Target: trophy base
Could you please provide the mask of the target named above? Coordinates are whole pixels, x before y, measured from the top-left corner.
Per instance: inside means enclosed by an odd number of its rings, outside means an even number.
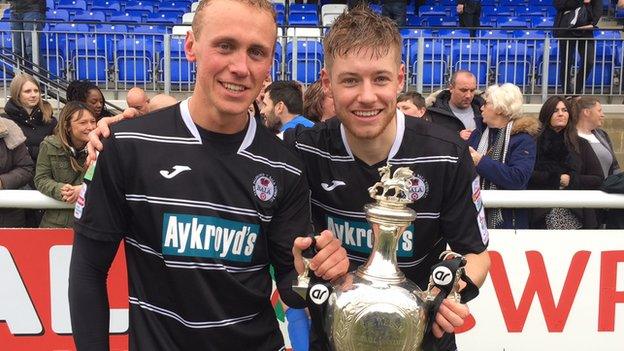
[[[371,281],[351,273],[343,277],[342,284],[337,286],[329,302],[330,309],[329,313],[330,341],[336,351],[421,351],[421,344],[427,322],[426,303],[421,300],[420,290],[414,283],[407,281],[397,284],[391,284],[381,281]]]

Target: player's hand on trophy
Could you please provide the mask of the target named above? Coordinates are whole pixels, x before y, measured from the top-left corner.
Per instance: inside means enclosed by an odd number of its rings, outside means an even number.
[[[89,164],[97,159],[97,151],[102,151],[103,147],[101,140],[103,138],[108,138],[110,135],[110,126],[115,124],[122,120],[134,118],[140,116],[139,111],[134,108],[127,108],[120,114],[110,117],[104,117],[97,122],[97,127],[89,133],[89,141],[87,144],[88,155],[86,163]]]
[[[315,236],[316,242],[316,248],[317,252],[310,261],[309,269],[313,271],[316,276],[328,280],[332,280],[347,273],[349,266],[349,261],[346,254],[346,250],[342,246],[340,241],[328,230],[324,230],[320,235]],[[312,244],[312,239],[309,237],[298,237],[295,241],[292,249],[295,267],[298,273],[301,274],[305,268],[302,256],[302,252]]]
[[[442,303],[435,318],[435,321],[432,326],[432,333],[437,338],[441,338],[444,333],[454,333],[455,329],[462,326],[465,320],[470,314],[468,306],[466,304],[462,304],[451,298],[446,298]]]

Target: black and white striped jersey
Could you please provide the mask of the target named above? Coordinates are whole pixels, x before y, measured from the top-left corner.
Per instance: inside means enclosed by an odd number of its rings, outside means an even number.
[[[125,242],[129,280],[130,324],[130,350],[280,350],[284,345],[270,300],[272,282],[268,264],[275,266],[278,282],[290,287],[294,272],[291,249],[295,237],[309,232],[309,191],[300,161],[282,142],[251,118],[246,129],[239,134],[227,135],[212,133],[197,127],[191,120],[187,101],[142,118],[125,121],[113,127],[112,134],[99,157],[93,178],[86,191],[85,207],[78,213],[76,232],[96,240]],[[294,307],[304,302],[293,294],[283,294],[283,300]]]
[[[398,244],[397,257],[399,266],[411,279],[425,289],[431,265],[438,263],[438,256],[449,244],[454,251],[461,253],[479,253],[485,250],[488,242],[488,235],[479,194],[477,176],[465,143],[457,136],[435,125],[417,118],[407,117],[397,110],[397,134],[387,160],[392,166],[392,172],[398,167],[409,167],[414,173],[411,194],[414,204],[410,205],[417,213],[417,218],[401,237]],[[312,214],[315,230],[330,229],[342,242],[347,251],[352,264],[358,265],[366,261],[372,247],[372,232],[365,218],[364,205],[372,202],[367,189],[380,179],[378,168],[385,165],[386,161],[370,166],[353,156],[346,139],[344,127],[336,117],[313,128],[299,128],[285,135],[286,142],[295,147],[304,163],[311,190]]]

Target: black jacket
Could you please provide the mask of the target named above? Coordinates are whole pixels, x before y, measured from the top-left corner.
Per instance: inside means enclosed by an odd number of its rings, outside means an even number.
[[[12,0],[8,2],[10,2],[11,8],[10,6],[12,12],[20,13],[33,12],[37,12],[46,13],[46,0]]]
[[[19,126],[26,137],[26,144],[30,155],[35,164],[36,164],[40,144],[46,136],[51,135],[57,123],[56,119],[53,117],[50,123],[45,123],[43,120],[43,114],[37,106],[29,116],[24,108],[19,105],[11,98],[5,105],[5,117],[13,121]]]
[[[569,190],[598,190],[602,182],[602,169],[588,141],[582,138],[577,138],[579,145],[579,152],[570,149],[564,144],[563,133],[557,133],[547,126],[537,140],[537,155],[535,167],[527,189],[544,190],[559,190],[561,174],[570,174]],[[581,220],[584,229],[591,229],[599,227],[595,209],[570,209]],[[545,216],[551,209],[533,209],[530,216],[531,228],[545,229]]]
[[[565,11],[572,10],[580,6],[583,6],[583,0],[554,0],[553,4],[557,11],[554,22],[553,36],[559,38],[594,38],[593,30],[580,30],[558,29],[564,26],[561,23],[562,16]],[[591,0],[590,4],[585,5],[590,17],[590,21],[593,26],[596,27],[603,13],[603,5],[601,0]]]
[[[446,127],[457,132],[458,132],[466,128],[461,120],[455,116],[450,107],[450,99],[451,95],[450,91],[445,89],[431,95],[427,98],[428,102],[427,110],[424,117],[432,122]],[[481,107],[484,103],[483,97],[476,95],[475,96],[472,102],[472,107],[474,111],[475,121],[482,119],[481,112]]]

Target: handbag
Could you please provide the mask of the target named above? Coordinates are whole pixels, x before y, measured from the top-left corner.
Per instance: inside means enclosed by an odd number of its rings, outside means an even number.
[[[578,217],[573,214],[569,209],[565,208],[554,208],[547,213],[545,219],[546,225],[546,229],[569,230],[574,230],[582,228],[582,224]]]
[[[560,28],[570,28],[568,29],[576,28],[590,24],[590,15],[588,10],[586,6],[582,5],[574,9],[563,12],[559,25]]]

